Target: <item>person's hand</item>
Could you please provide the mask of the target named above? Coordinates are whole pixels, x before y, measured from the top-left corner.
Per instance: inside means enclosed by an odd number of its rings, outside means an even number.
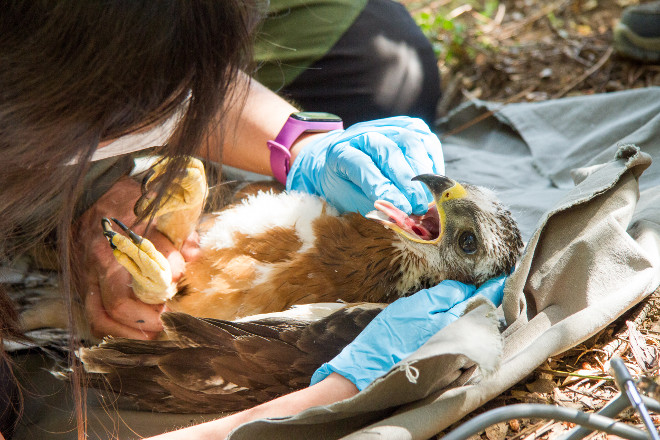
[[[119,181],[90,208],[84,213],[76,224],[76,263],[82,275],[79,285],[84,304],[86,315],[93,334],[98,337],[109,335],[137,339],[154,339],[162,329],[162,324],[159,317],[165,306],[145,304],[136,298],[131,287],[131,276],[115,259],[101,228],[101,218],[106,217],[115,217],[127,225],[132,225],[136,219],[132,208],[141,194],[140,185],[129,178],[124,178]],[[160,234],[152,224],[146,236],[168,260],[172,269],[173,281],[177,281],[182,275],[185,265],[185,261],[193,258],[197,250],[195,237],[191,237],[179,252],[164,235]],[[131,228],[138,234],[143,235],[146,227],[141,224]]]
[[[489,280],[477,289],[472,285],[467,285],[456,281],[446,280],[434,287],[422,290],[409,297],[399,299],[388,306],[347,346],[331,361],[322,365],[312,376],[311,385],[318,383],[333,372],[337,373],[354,383],[360,391],[376,379],[387,373],[394,365],[414,352],[433,335],[446,326],[460,317],[464,312],[469,299],[476,295],[483,295],[498,307],[501,303],[506,275]]]
[[[419,182],[410,180],[417,175],[428,173],[444,174],[444,162],[440,141],[421,119],[400,116],[360,123],[343,130],[337,130],[315,137],[302,147],[292,165],[287,178],[286,190],[297,190],[322,196],[342,212],[350,211],[365,214],[374,209],[374,202],[379,199],[387,200],[406,213],[422,214],[427,211],[431,196],[427,189]]]

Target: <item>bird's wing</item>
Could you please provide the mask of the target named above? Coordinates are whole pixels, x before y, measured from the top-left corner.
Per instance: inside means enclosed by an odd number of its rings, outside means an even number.
[[[241,410],[307,386],[314,371],[323,363],[331,359],[361,331],[385,306],[378,304],[346,305],[324,317],[288,318],[279,314],[254,320],[230,321],[196,318],[182,313],[164,313],[162,319],[170,341],[140,341],[110,337],[96,347],[81,350],[80,356],[92,386],[104,389],[108,388],[132,401],[138,408],[164,412],[210,413]]]

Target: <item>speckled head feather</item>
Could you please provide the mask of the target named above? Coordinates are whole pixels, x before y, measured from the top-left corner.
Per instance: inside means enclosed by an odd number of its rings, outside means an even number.
[[[446,202],[443,206],[447,214],[445,237],[446,245],[443,250],[444,258],[456,268],[456,279],[466,283],[479,285],[496,275],[511,273],[523,246],[520,232],[510,211],[499,202],[492,191],[472,185],[462,184],[468,194],[464,197]]]
[[[444,176],[432,175],[422,175],[415,178],[425,184],[434,196],[434,202],[430,204],[428,212],[422,216],[407,216],[390,205],[375,204],[381,212],[368,215],[398,233],[401,247],[410,255],[404,265],[404,271],[411,275],[416,274],[421,281],[414,288],[427,287],[445,279],[454,279],[465,283],[479,285],[492,277],[511,272],[523,245],[519,230],[511,212],[504,207],[493,192],[485,188],[467,184],[461,184]],[[429,276],[418,276],[421,271]]]

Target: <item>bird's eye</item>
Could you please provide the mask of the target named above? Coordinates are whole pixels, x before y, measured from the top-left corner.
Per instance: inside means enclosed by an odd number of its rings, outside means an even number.
[[[467,231],[462,233],[459,237],[458,243],[461,249],[467,254],[474,254],[477,250],[477,240],[474,234]]]

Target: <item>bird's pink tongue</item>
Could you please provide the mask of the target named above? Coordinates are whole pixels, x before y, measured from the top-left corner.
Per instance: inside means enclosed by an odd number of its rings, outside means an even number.
[[[425,221],[428,214],[423,216],[413,215],[408,215],[394,206],[389,202],[382,200],[377,200],[374,204],[375,208],[389,218],[390,222],[395,224],[404,231],[423,240],[432,240],[437,238],[439,231],[438,227],[428,229]]]

